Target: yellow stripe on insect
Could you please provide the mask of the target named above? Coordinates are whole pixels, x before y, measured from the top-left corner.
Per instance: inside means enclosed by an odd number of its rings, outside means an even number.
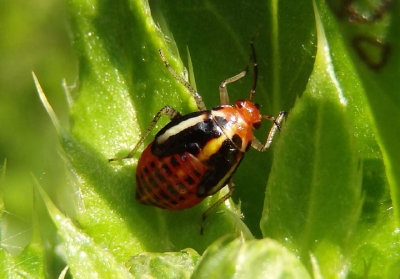
[[[197,158],[201,161],[206,161],[220,149],[223,143],[227,138],[223,135],[221,136],[213,139],[207,142],[207,143],[200,152],[197,156]]]

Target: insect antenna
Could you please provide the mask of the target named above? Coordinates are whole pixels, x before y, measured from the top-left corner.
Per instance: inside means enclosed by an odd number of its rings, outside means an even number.
[[[253,76],[253,80],[252,87],[249,94],[249,101],[252,101],[256,89],[258,77],[258,67],[254,45],[254,41],[252,40],[250,43],[251,50],[251,54],[249,64],[252,62],[253,62],[253,71],[254,75]]]

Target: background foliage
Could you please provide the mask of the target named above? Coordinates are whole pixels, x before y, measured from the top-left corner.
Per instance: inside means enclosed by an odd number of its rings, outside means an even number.
[[[94,1],[68,0],[68,14],[60,4],[37,0],[31,7],[24,2],[2,3],[1,66],[0,153],[4,159],[1,181],[1,220],[0,277],[56,277],[68,265],[68,276],[88,278],[93,276],[130,278],[148,275],[160,278],[219,277],[222,272],[227,278],[260,277],[368,277],[397,278],[400,273],[398,236],[400,165],[398,90],[399,63],[399,4],[391,1],[201,1]],[[207,220],[203,237],[199,234],[200,216],[218,197],[210,198],[194,208],[179,212],[170,212],[137,204],[134,199],[134,172],[137,158],[109,164],[106,159],[128,153],[157,111],[167,104],[186,114],[196,108],[189,94],[169,75],[156,52],[160,47],[175,70],[183,74],[190,56],[197,88],[210,108],[218,103],[218,85],[224,79],[241,71],[248,61],[250,39],[257,33],[255,44],[260,72],[256,98],[263,113],[275,115],[281,110],[289,111],[289,116],[272,149],[265,153],[249,151],[235,176],[236,190],[232,203],[223,206]],[[31,69],[36,72],[56,115],[46,106],[56,129],[51,126],[37,98],[30,76]],[[232,100],[246,97],[251,84],[251,72],[249,77],[228,87]],[[263,139],[270,124],[266,123],[256,135]],[[60,82],[64,76],[68,82],[63,94]],[[243,223],[238,217],[241,211],[244,216]],[[70,40],[77,58],[71,53]],[[163,118],[158,127],[168,122]]]

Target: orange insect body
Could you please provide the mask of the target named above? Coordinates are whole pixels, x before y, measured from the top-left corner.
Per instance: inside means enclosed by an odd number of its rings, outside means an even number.
[[[136,198],[138,202],[166,209],[175,210],[188,208],[201,202],[204,198],[213,194],[225,186],[238,166],[245,152],[249,147],[253,138],[252,129],[259,127],[261,116],[256,105],[249,101],[238,101],[235,106],[226,105],[217,107],[209,111],[195,112],[173,120],[156,135],[155,140],[146,147],[139,160],[136,172]]]

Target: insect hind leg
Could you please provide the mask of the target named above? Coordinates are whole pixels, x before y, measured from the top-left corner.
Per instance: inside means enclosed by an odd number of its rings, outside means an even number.
[[[219,206],[232,196],[233,193],[235,188],[235,185],[231,179],[228,184],[229,190],[230,191],[216,202],[209,207],[202,215],[202,219],[201,223],[200,234],[202,235],[204,231],[204,227],[206,218]]]
[[[147,128],[145,132],[141,137],[138,142],[135,146],[129,153],[129,154],[123,157],[119,158],[114,158],[108,159],[109,162],[114,161],[131,158],[136,152],[137,150],[154,127],[162,115],[166,115],[172,120],[176,118],[181,116],[181,115],[178,111],[173,108],[169,106],[164,106],[154,117],[148,128]]]

